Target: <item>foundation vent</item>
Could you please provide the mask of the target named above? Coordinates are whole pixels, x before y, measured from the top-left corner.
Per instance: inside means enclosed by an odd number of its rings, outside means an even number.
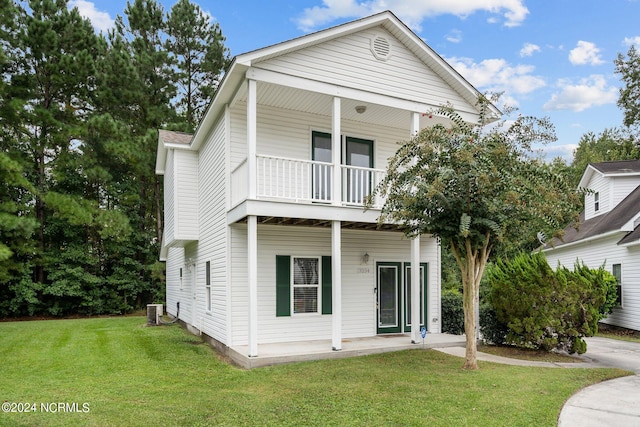
[[[391,54],[391,44],[389,40],[384,36],[376,35],[371,40],[371,50],[375,58],[379,60],[385,61],[390,58]]]

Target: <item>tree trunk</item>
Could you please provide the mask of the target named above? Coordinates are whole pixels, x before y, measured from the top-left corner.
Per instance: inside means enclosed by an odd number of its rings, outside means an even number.
[[[463,271],[462,277],[463,283],[463,301],[464,321],[466,340],[465,362],[462,369],[474,370],[478,369],[476,358],[477,358],[477,333],[476,314],[477,304],[476,304],[479,287],[475,280],[474,275],[476,261],[475,256],[468,256],[472,254],[467,253],[466,264],[466,271]]]
[[[480,248],[473,248],[469,239],[466,239],[464,248],[457,248],[452,240],[451,247],[462,274],[464,323],[466,342],[465,362],[462,369],[477,370],[477,338],[478,334],[477,311],[479,308],[479,286],[491,249],[489,242],[491,237],[487,234],[485,237],[485,244]],[[465,254],[463,258],[462,253]]]

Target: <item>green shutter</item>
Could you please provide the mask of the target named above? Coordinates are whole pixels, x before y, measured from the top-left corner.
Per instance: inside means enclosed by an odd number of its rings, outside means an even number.
[[[290,256],[276,255],[276,316],[291,316],[291,292],[290,288],[291,284],[291,275]]]
[[[332,273],[331,256],[323,256],[322,259],[322,314],[332,314]]]

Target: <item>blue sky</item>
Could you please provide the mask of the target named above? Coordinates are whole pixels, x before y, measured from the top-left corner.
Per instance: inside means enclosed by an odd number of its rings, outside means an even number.
[[[232,56],[293,38],[387,9],[393,12],[480,91],[504,91],[503,101],[518,107],[520,114],[550,118],[556,128],[558,141],[546,148],[547,158],[561,156],[569,160],[582,135],[590,131],[598,134],[606,128],[622,125],[622,114],[616,105],[620,83],[619,76],[614,73],[614,61],[618,53],[626,53],[632,43],[640,48],[640,0],[610,0],[606,2],[588,0],[283,0],[194,0],[220,26]],[[106,30],[113,25],[113,19],[125,9],[127,0],[71,0],[70,5],[77,6],[82,14],[90,19],[98,30]],[[178,0],[160,0],[167,11]]]

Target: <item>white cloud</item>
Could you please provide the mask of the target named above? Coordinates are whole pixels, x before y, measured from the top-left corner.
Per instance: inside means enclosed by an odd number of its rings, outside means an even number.
[[[571,50],[569,54],[569,61],[574,65],[599,65],[604,63],[600,56],[600,49],[593,43],[581,40],[577,42],[577,47]]]
[[[77,8],[81,16],[90,20],[95,29],[106,32],[114,26],[114,21],[107,12],[97,10],[94,3],[86,0],[72,0],[68,3],[70,8]]]
[[[625,45],[629,46],[635,45],[636,47],[640,47],[640,36],[635,36],[635,37],[628,38],[630,37],[625,37],[624,41],[623,41]]]
[[[537,52],[541,52],[541,48],[538,45],[530,43],[525,43],[523,47],[520,51],[519,53],[521,57],[528,57],[533,55],[533,53]]]
[[[545,160],[550,161],[558,157],[563,159],[568,162],[572,161],[574,157],[574,151],[578,148],[578,144],[564,144],[550,145],[552,144],[541,147],[540,150],[543,152]]]
[[[445,38],[448,41],[452,43],[460,43],[462,40],[462,32],[459,30],[454,29],[449,32]]]
[[[509,99],[511,105],[516,107],[513,96],[527,94],[547,85],[541,77],[533,75],[535,67],[528,65],[512,65],[503,59],[489,59],[476,63],[469,58],[456,58],[454,57],[445,59],[453,67],[474,86],[483,91],[498,92],[505,92],[502,98]]]
[[[576,85],[568,80],[562,80],[558,81],[558,85],[561,89],[559,93],[553,94],[550,100],[545,103],[543,107],[546,110],[570,110],[576,112],[580,112],[592,107],[615,103],[618,96],[618,89],[612,86],[608,86],[605,77],[601,75],[593,75],[582,79]]]
[[[446,1],[434,0],[322,0],[322,5],[305,9],[301,17],[296,20],[299,28],[305,31],[310,31],[337,19],[346,18],[361,17],[388,10],[392,11],[411,28],[417,31],[421,30],[421,22],[428,17],[450,14],[463,18],[479,11],[484,11],[494,14],[487,20],[491,23],[498,21],[496,15],[500,15],[506,27],[512,27],[520,25],[530,11],[524,6],[524,0],[450,0]]]

